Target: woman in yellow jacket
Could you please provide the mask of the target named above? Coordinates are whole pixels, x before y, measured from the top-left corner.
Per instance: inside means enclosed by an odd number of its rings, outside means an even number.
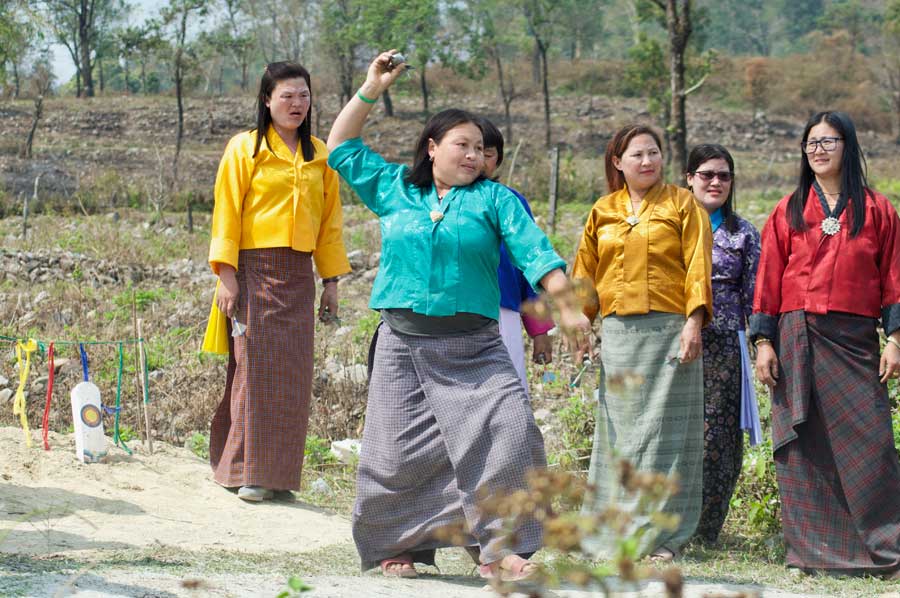
[[[614,505],[627,511],[636,505],[638,497],[616,490],[609,482],[619,469],[618,459],[628,460],[634,468],[678,476],[681,489],[665,499],[660,511],[680,517],[676,528],[642,534],[639,551],[661,560],[671,560],[694,532],[701,510],[704,410],[701,328],[712,316],[711,267],[711,230],[709,217],[688,190],[663,182],[663,159],[659,135],[647,126],[629,125],[621,129],[608,144],[605,157],[606,175],[610,194],[597,200],[587,219],[573,269],[573,278],[587,278],[599,294],[599,308],[591,305],[584,311],[591,320],[601,314],[603,379],[598,393],[599,403],[589,480],[596,488],[593,503],[585,506],[588,511],[601,512]],[[585,546],[599,556],[615,553],[615,538],[606,534],[591,539]],[[646,530],[647,520],[636,518],[632,525]]]
[[[288,62],[269,63],[259,84],[257,129],[235,135],[228,143],[217,173],[209,262],[220,279],[204,348],[222,350],[226,338],[229,360],[224,397],[212,420],[210,436],[210,459],[217,483],[236,490],[242,500],[259,501],[273,497],[275,491],[299,490],[311,394],[315,289],[312,260],[323,282],[319,318],[337,315],[337,277],[350,271],[342,236],[342,218],[337,174],[327,166],[328,151],[323,141],[311,136],[309,114],[311,103],[310,74],[300,65]],[[227,323],[227,333],[218,325],[216,321]]]

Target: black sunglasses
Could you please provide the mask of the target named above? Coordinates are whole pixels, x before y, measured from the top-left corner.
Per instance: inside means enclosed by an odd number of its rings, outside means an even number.
[[[690,174],[700,177],[700,179],[706,182],[709,182],[716,178],[725,183],[730,182],[733,178],[733,173],[729,171],[696,171]]]

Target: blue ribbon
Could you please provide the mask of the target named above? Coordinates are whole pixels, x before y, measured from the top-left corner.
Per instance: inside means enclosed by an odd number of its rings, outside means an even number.
[[[79,343],[79,347],[83,372],[83,378],[85,382],[89,381],[89,372],[88,359],[83,343]]]

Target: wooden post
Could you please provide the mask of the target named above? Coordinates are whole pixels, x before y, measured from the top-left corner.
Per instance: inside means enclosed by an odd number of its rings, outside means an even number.
[[[513,155],[510,163],[510,167],[508,172],[506,186],[512,186],[512,180],[518,154],[522,144],[522,140],[519,140],[513,153]]]
[[[192,213],[193,202],[190,198],[187,203],[187,226],[189,234],[193,234],[193,211]]]
[[[138,318],[137,323],[138,351],[140,366],[139,370],[141,383],[141,403],[143,406],[144,424],[149,453],[153,455],[153,445],[150,422],[149,409],[149,399],[147,391],[148,386],[148,382],[145,376],[146,366],[146,358],[142,333],[142,320]]]
[[[27,224],[29,208],[29,196],[26,194],[24,194],[23,201],[23,212],[22,235],[23,241],[27,241],[27,232],[28,224]]]
[[[551,149],[551,165],[549,197],[549,222],[551,233],[555,233],[558,189],[559,169],[559,146],[557,145]]]

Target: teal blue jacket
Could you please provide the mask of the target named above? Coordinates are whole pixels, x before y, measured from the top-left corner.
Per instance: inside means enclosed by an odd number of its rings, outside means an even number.
[[[497,274],[500,242],[505,243],[513,264],[521,270],[530,284],[536,288],[541,278],[555,268],[565,269],[565,261],[555,253],[549,240],[531,219],[519,200],[509,189],[499,183],[483,180],[464,187],[454,187],[439,203],[435,187],[422,189],[405,181],[407,166],[387,162],[358,138],[345,141],[329,153],[328,162],[355,191],[360,198],[380,219],[382,246],[379,271],[374,282],[370,303],[372,309],[407,309],[429,316],[451,316],[459,312],[475,313],[498,320],[500,297]],[[443,216],[435,222],[430,214],[435,210]]]

